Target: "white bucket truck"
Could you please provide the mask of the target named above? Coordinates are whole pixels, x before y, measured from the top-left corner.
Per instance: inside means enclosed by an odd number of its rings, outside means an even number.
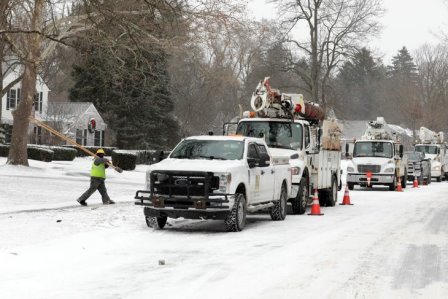
[[[370,121],[366,130],[361,139],[355,141],[352,158],[347,167],[347,184],[349,189],[352,190],[356,184],[365,187],[371,187],[374,185],[384,185],[389,186],[389,190],[394,191],[398,183],[401,183],[402,188],[406,188],[407,176],[407,158],[403,156],[403,146],[397,136],[391,132],[383,117],[377,117],[377,121]]]
[[[424,127],[421,127],[419,133],[419,143],[415,145],[415,151],[425,153],[426,157],[431,159],[431,178],[435,178],[437,182],[442,182],[443,177],[448,178],[448,165],[447,167],[448,160],[446,157],[446,144],[444,143],[444,139],[443,132],[437,133],[428,129]]]
[[[324,112],[317,104],[305,103],[301,94],[287,94],[271,88],[269,84],[269,77],[260,82],[252,96],[251,103],[253,111],[245,111],[237,124],[236,134],[245,136],[264,137],[271,153],[276,156],[283,156],[289,158],[289,162],[292,172],[292,187],[288,197],[292,205],[293,214],[303,214],[307,206],[312,203],[313,190],[318,189],[320,204],[333,207],[337,201],[337,192],[340,188],[341,166],[340,136],[341,130],[335,120],[324,120]]]

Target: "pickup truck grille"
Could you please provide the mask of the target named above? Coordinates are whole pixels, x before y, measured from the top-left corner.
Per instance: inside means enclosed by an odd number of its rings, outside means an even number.
[[[165,196],[170,198],[178,196],[184,197],[189,199],[194,196],[199,196],[207,198],[215,190],[219,189],[219,177],[213,176],[213,173],[209,172],[187,171],[153,171],[150,178],[151,186],[151,192],[158,195]]]
[[[379,165],[358,165],[358,172],[361,173],[365,173],[369,172],[374,173],[379,173],[381,170],[381,166]]]

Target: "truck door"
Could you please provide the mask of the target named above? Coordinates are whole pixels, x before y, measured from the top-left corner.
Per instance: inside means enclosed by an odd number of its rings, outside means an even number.
[[[275,181],[275,173],[273,165],[270,163],[260,167],[261,172],[260,181],[260,187],[261,197],[263,201],[270,201],[274,199],[275,186],[279,183]],[[257,148],[260,156],[267,156],[270,158],[269,154],[265,146],[261,144],[257,144]],[[268,160],[271,161],[273,159]]]
[[[248,147],[248,151],[247,158],[255,162],[255,166],[249,169],[250,181],[249,183],[252,196],[252,200],[249,203],[258,203],[266,201],[271,197],[267,194],[268,190],[273,187],[265,185],[273,185],[273,182],[268,182],[268,176],[272,175],[270,171],[269,167],[264,166],[260,167],[259,165],[260,157],[261,159],[260,151],[256,143],[249,143]]]

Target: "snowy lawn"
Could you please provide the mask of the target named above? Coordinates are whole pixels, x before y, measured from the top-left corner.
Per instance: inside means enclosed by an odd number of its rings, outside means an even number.
[[[158,231],[146,228],[142,208],[133,204],[134,192],[143,187],[145,166],[138,166],[137,170],[120,174],[108,170],[107,188],[112,199],[117,201],[116,205],[102,207],[99,193],[90,198],[88,207],[77,206],[76,199],[89,185],[90,158],[79,158],[72,162],[44,163],[30,160],[31,168],[6,166],[4,158],[0,158],[0,298],[416,298],[448,298],[448,182],[436,183],[416,189],[408,187],[403,193],[389,192],[383,187],[369,190],[356,189],[350,193],[353,206],[322,207],[325,216],[288,215],[285,221],[273,222],[268,215],[251,215],[244,232],[227,234],[221,221],[169,220],[166,230]],[[342,190],[338,196],[341,203],[343,194]],[[166,265],[158,265],[162,259]]]

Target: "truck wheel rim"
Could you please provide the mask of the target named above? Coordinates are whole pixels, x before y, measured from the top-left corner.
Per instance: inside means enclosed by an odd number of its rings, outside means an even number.
[[[302,199],[301,204],[303,208],[305,208],[307,204],[308,192],[308,187],[306,186],[303,191],[302,195]]]

